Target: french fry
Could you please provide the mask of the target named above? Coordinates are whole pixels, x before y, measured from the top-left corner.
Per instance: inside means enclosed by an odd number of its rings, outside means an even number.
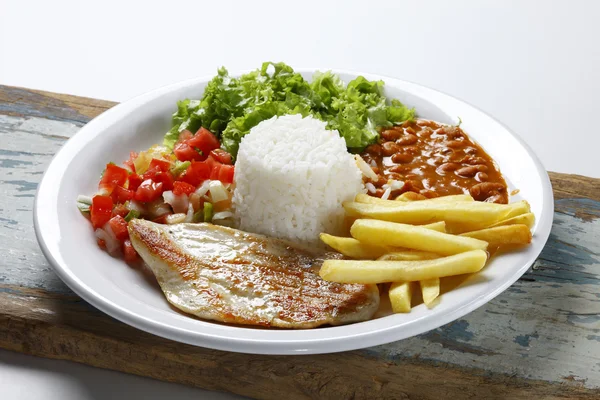
[[[495,246],[507,244],[526,244],[531,242],[532,235],[528,225],[518,224],[516,225],[509,225],[493,227],[461,234],[460,236],[473,238],[486,241],[491,246]]]
[[[435,253],[415,250],[397,250],[390,253],[386,254],[382,256],[377,259],[379,261],[409,261],[426,260],[431,259],[440,258],[440,255]]]
[[[351,283],[370,284],[391,282],[419,281],[448,276],[478,272],[486,264],[487,254],[484,250],[474,250],[459,254],[431,260],[411,261],[369,261],[347,260],[326,260],[321,267],[320,275],[324,280],[342,283]]]
[[[393,251],[393,249],[386,246],[379,246],[381,245],[363,243],[353,238],[339,237],[323,233],[321,233],[320,238],[323,242],[345,256],[357,259],[375,259],[385,254]]]
[[[430,224],[422,225],[420,226],[423,228],[445,233],[446,231],[446,226],[445,221],[438,221],[440,222],[435,222]]]
[[[529,212],[519,215],[515,216],[511,218],[505,219],[490,226],[491,227],[510,225],[521,224],[525,225],[531,229],[535,222],[535,217],[533,213]]]
[[[423,224],[440,221],[485,227],[504,219],[510,214],[516,212],[523,213],[523,209],[527,206],[526,202],[519,202],[508,205],[479,202],[433,202],[418,201],[396,206],[384,206],[377,204],[368,204],[353,202],[347,202],[343,204],[347,215],[354,217],[365,217],[394,222],[413,224]]]
[[[461,195],[452,195],[439,197],[430,199],[426,198],[422,200],[411,200],[407,198],[401,202],[394,200],[385,200],[362,193],[356,195],[355,201],[359,203],[372,204],[377,204],[387,206],[397,206],[403,204],[408,204],[412,201],[419,201],[427,203],[432,202],[434,203],[470,201],[474,201],[473,197],[465,194]]]
[[[412,282],[395,282],[390,286],[389,293],[389,297],[393,313],[406,313],[410,312],[411,308],[412,288]]]
[[[502,219],[507,219],[524,214],[529,213],[531,212],[531,208],[529,203],[525,200],[521,200],[521,201],[509,204],[508,206],[512,208],[511,209],[510,212]]]
[[[411,192],[410,191],[402,194],[397,197],[396,197],[395,201],[416,201],[425,200],[428,198],[423,195],[419,193]]]
[[[422,293],[423,300],[426,306],[430,308],[433,304],[434,300],[439,296],[440,292],[440,278],[433,278],[426,280],[421,280],[420,285]]]
[[[422,227],[376,220],[364,219],[357,219],[351,227],[351,235],[362,243],[398,247],[432,252],[443,255],[451,255],[477,249],[486,250],[488,244],[484,241],[472,238],[457,236],[435,231]]]

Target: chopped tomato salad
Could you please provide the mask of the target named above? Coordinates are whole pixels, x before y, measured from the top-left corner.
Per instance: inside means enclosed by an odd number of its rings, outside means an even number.
[[[144,218],[158,223],[169,224],[181,222],[212,222],[230,226],[233,214],[230,210],[232,202],[234,176],[235,168],[230,154],[222,149],[218,138],[207,129],[201,127],[194,135],[189,131],[182,131],[172,150],[163,146],[155,145],[145,151],[131,152],[129,158],[120,166],[113,163],[107,164],[98,185],[98,191],[93,197],[79,196],[77,203],[79,210],[89,217],[96,234],[98,245],[113,255],[120,255],[128,262],[132,263],[138,261],[139,257],[129,238],[128,223],[132,218]]]

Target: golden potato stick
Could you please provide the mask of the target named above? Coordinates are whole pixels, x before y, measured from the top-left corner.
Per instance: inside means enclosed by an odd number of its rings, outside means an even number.
[[[432,252],[443,255],[451,255],[477,249],[486,250],[488,244],[484,241],[472,238],[458,236],[439,232],[418,226],[375,220],[364,219],[357,219],[351,228],[351,235],[361,242],[370,244],[391,246]]]
[[[464,233],[459,236],[474,238],[488,242],[490,246],[494,246],[508,244],[526,244],[531,242],[532,236],[530,229],[526,225],[520,224],[515,225],[508,225],[495,227]]]
[[[529,212],[524,214],[518,215],[511,218],[505,219],[490,226],[491,227],[510,225],[521,224],[525,225],[531,229],[535,222],[535,217],[533,213]]]
[[[368,284],[390,282],[419,281],[442,277],[478,272],[486,264],[487,254],[484,250],[474,250],[468,252],[431,260],[411,261],[370,261],[348,260],[326,260],[321,267],[320,275],[324,280],[342,283],[353,283]]]
[[[354,238],[338,237],[323,233],[321,233],[320,238],[323,242],[345,256],[357,259],[375,259],[389,252],[393,251],[393,249],[385,246],[363,243]]]
[[[410,312],[411,308],[412,288],[412,282],[395,282],[390,286],[389,291],[389,297],[393,313],[406,313]]]
[[[451,202],[470,201],[474,201],[473,197],[465,194],[461,195],[452,195],[439,197],[435,198],[419,200],[414,200],[406,199],[400,203],[396,200],[386,200],[368,195],[368,194],[361,193],[356,195],[355,201],[359,203],[373,204],[377,204],[391,206],[396,206],[409,203],[412,201],[421,201],[426,203],[431,202]]]
[[[523,204],[519,203],[508,205],[480,202],[433,202],[418,201],[396,206],[382,206],[378,204],[368,204],[353,202],[347,202],[343,204],[348,216],[364,217],[411,224],[423,224],[440,221],[468,224],[475,224],[479,226],[487,226],[506,218],[515,209],[522,208]]]
[[[431,259],[440,258],[440,255],[435,253],[415,250],[394,250],[393,252],[386,254],[382,256],[377,259],[379,261],[409,261],[424,260]]]
[[[405,201],[403,202],[412,201],[418,201],[425,200],[428,198],[423,195],[419,193],[411,192],[406,192],[396,197],[395,201]]]
[[[430,224],[422,225],[421,226],[421,227],[440,232],[446,232],[446,226],[445,221],[438,221],[440,222],[435,222]]]
[[[433,278],[426,280],[421,280],[420,285],[422,293],[423,301],[427,307],[431,307],[435,299],[439,296],[440,292],[440,278]]]
[[[508,206],[512,208],[511,209],[510,212],[502,219],[506,219],[531,212],[531,208],[529,203],[525,200],[521,200],[521,201],[509,204]]]

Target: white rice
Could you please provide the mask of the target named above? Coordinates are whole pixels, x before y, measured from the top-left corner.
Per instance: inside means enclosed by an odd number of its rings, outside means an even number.
[[[361,173],[352,155],[347,152],[345,141],[337,131],[325,130],[326,123],[310,117],[304,118],[300,115],[288,115],[265,120],[255,127],[241,140],[235,168],[235,189],[233,199],[236,219],[241,230],[252,232],[313,245],[319,245],[319,232],[338,234],[343,232],[344,211],[341,202],[353,200],[356,194],[364,190]]]

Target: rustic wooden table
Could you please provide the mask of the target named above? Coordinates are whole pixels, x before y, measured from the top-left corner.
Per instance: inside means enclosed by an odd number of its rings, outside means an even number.
[[[0,253],[0,347],[37,356],[68,360],[168,381],[266,399],[341,398],[524,398],[600,398],[600,180],[579,176],[550,173],[556,198],[554,224],[549,241],[533,268],[503,294],[465,317],[426,334],[391,344],[345,353],[309,356],[271,356],[247,355],[210,350],[177,343],[148,334],[123,324],[96,310],[70,291],[56,276],[40,251],[32,227],[32,207],[37,185],[51,158],[67,139],[92,118],[115,104],[110,102],[4,86],[0,86]]]

